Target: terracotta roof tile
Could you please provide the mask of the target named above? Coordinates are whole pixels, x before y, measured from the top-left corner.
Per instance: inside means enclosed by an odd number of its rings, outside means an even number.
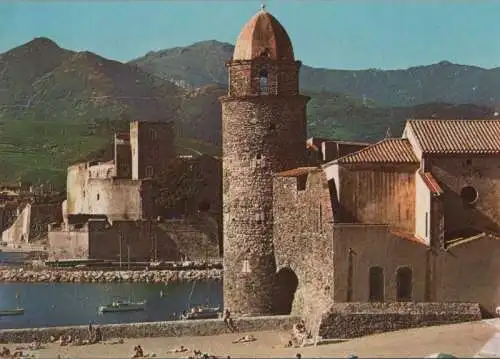
[[[444,192],[440,186],[437,182],[432,173],[428,172],[424,172],[420,170],[419,169],[419,174],[429,190],[434,194],[436,195],[440,195]]]
[[[438,154],[500,154],[500,120],[409,120],[407,124],[413,133],[421,148],[423,153]]]
[[[342,157],[336,160],[335,162],[344,164],[367,163],[417,163],[419,162],[408,140],[403,139],[389,138],[391,139],[386,139],[355,152]]]
[[[316,167],[297,167],[299,168],[292,169],[285,171],[279,172],[278,175],[282,177],[296,177],[313,172],[321,170],[320,168]]]
[[[262,56],[266,56],[273,60],[284,60],[293,61],[294,57],[293,48],[289,37],[286,31],[276,18],[266,11],[260,11],[246,23],[240,33],[235,45],[233,56],[233,60],[251,60]]]

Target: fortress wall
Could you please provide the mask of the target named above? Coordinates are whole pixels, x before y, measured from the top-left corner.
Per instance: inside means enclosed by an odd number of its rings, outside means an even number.
[[[28,240],[29,236],[30,225],[31,213],[31,204],[27,204],[17,217],[13,224],[9,228],[2,232],[2,241],[13,244]]]
[[[207,320],[197,320],[158,322],[99,325],[102,331],[104,340],[116,338],[166,337],[195,336],[201,336],[216,335],[230,333],[230,331],[221,319],[211,319]],[[87,338],[88,334],[88,325],[82,326],[75,326],[44,328],[33,328],[0,330],[0,343],[28,343],[38,340],[42,342],[48,342],[51,336],[58,338],[62,335],[70,335],[74,337]],[[293,324],[299,320],[299,317],[283,316],[268,316],[266,317],[259,317],[234,319],[234,323],[238,328],[240,332],[247,332],[273,330],[291,330]]]
[[[336,303],[323,315],[318,334],[324,338],[345,339],[359,337],[367,335],[404,329],[438,325],[480,320],[482,318],[479,304],[475,303],[453,302],[429,303],[392,302],[394,303]]]

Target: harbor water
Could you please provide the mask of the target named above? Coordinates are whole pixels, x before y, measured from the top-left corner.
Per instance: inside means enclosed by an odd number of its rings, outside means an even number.
[[[24,315],[14,316],[0,316],[0,329],[17,328],[30,328],[73,325],[104,324],[159,321],[170,320],[193,305],[208,304],[212,306],[222,306],[222,281],[205,281],[168,284],[122,283],[0,283],[0,310],[15,308],[19,305],[25,309]],[[117,299],[135,301],[146,300],[147,304],[144,311],[133,312],[99,313],[97,308],[101,305],[106,305]]]

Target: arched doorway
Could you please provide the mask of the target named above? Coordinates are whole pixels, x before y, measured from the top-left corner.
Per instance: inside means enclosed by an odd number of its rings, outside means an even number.
[[[407,267],[398,268],[396,276],[397,284],[397,301],[412,301],[412,272],[411,268]]]
[[[273,303],[272,310],[273,314],[279,315],[283,315],[290,314],[291,312],[296,290],[298,286],[298,279],[294,271],[287,267],[281,269],[276,273],[273,294]]]

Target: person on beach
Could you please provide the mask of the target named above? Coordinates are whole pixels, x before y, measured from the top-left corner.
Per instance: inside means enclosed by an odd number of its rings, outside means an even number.
[[[231,331],[232,332],[234,332],[236,329],[234,325],[233,321],[231,317],[231,314],[228,308],[224,312],[223,320],[226,325]]]

